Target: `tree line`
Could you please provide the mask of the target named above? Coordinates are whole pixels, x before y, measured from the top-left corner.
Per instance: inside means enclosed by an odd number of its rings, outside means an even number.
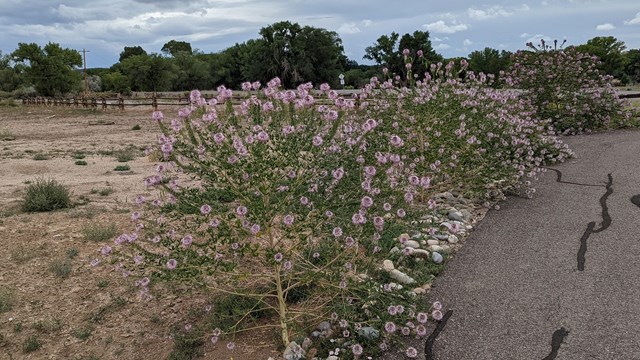
[[[363,65],[345,56],[341,38],[334,31],[283,21],[262,28],[259,32],[260,37],[236,44],[217,53],[205,53],[192,47],[188,42],[172,40],[163,45],[160,53],[149,53],[140,46],[125,46],[117,63],[108,68],[88,68],[88,90],[95,92],[114,92],[127,94],[133,91],[178,91],[214,89],[221,85],[237,89],[246,81],[260,81],[264,84],[274,77],[279,77],[285,87],[292,88],[303,82],[328,83],[334,87],[340,87],[338,75],[344,73],[345,88],[360,88],[373,76],[381,76],[383,71],[405,77],[407,54],[402,50],[409,49],[413,60],[419,54],[421,59],[412,63],[412,74],[425,74],[429,64],[463,58],[446,59],[434,50],[427,30],[401,35],[395,32],[381,36],[370,46],[365,49],[364,59],[373,61],[376,65]],[[56,96],[84,91],[81,69],[82,59],[77,50],[62,48],[58,43],[49,43],[43,47],[33,43],[19,43],[17,49],[10,54],[0,55],[0,90],[18,97],[25,95]],[[614,77],[622,84],[640,82],[640,49],[627,50],[624,42],[610,37],[597,37],[577,46],[578,50],[597,56],[602,62],[600,70]],[[511,64],[511,52],[488,47],[471,53],[465,58],[469,63],[469,71],[498,75]]]

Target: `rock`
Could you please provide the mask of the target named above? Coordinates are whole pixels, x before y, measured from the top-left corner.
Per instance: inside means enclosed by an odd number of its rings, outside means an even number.
[[[403,284],[411,284],[415,283],[415,280],[406,274],[396,269],[390,271],[389,274],[391,278]]]
[[[339,357],[335,356],[336,355],[332,355],[328,357],[327,356],[326,360],[339,360]]]
[[[320,337],[321,333],[321,332],[316,330],[312,332],[311,335],[312,337],[316,338]]]
[[[382,267],[384,271],[390,272],[395,269],[394,265],[392,261],[387,259],[388,260],[384,260],[383,263]]]
[[[459,238],[455,235],[454,236],[453,234],[448,237],[448,242],[452,244],[458,243],[459,242]]]
[[[423,236],[423,234],[419,232],[411,236],[412,239],[417,240],[421,239]]]
[[[466,209],[461,209],[460,212],[465,220],[471,219],[472,215],[470,211]]]
[[[451,248],[450,246],[445,244],[446,245],[441,245],[443,252],[448,253],[450,252]]]
[[[429,257],[429,253],[427,250],[421,249],[415,249],[411,254],[412,256],[417,257],[423,258],[427,258]]]
[[[401,251],[398,247],[394,247],[390,250],[390,254],[402,253],[401,252]]]
[[[444,234],[436,234],[432,236],[439,240],[448,240],[448,235]]]
[[[317,330],[321,332],[324,332],[330,329],[331,328],[331,324],[327,321],[323,321],[317,326]]]
[[[437,240],[431,239],[426,241],[427,245],[431,246],[432,245],[438,245],[441,243]]]
[[[435,262],[433,263],[439,264],[443,262],[443,257],[437,252],[433,252],[432,255],[432,260]]]
[[[368,340],[373,340],[378,338],[379,336],[379,330],[376,329],[372,327],[362,327],[362,328],[358,330],[358,334],[362,337],[366,338]]]
[[[298,360],[305,359],[306,353],[306,351],[299,345],[294,341],[292,341],[287,347],[284,352],[283,356],[285,360]]]
[[[450,211],[448,214],[448,218],[451,220],[459,221],[463,221],[463,215],[461,212],[457,211]]]
[[[420,245],[417,241],[413,240],[410,240],[405,243],[405,247],[409,247],[414,249],[418,249],[420,246]]]
[[[439,245],[432,245],[428,247],[429,250],[433,252],[443,252],[443,248]]]
[[[393,283],[389,283],[389,287],[393,290],[402,290],[403,288],[403,286],[399,284]]]
[[[303,341],[301,345],[301,348],[306,351],[308,350],[312,343],[312,340],[310,338],[306,337]]]
[[[416,295],[421,295],[426,293],[426,290],[425,289],[421,287],[418,287],[412,290]]]

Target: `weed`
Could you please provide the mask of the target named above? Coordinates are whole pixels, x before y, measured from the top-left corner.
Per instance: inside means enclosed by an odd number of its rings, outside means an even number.
[[[37,336],[34,335],[30,337],[23,343],[23,352],[28,353],[35,351],[36,351],[41,348],[42,344],[39,340]]]
[[[110,283],[109,281],[105,279],[102,279],[97,282],[97,287],[103,289],[107,287]]]
[[[19,264],[27,262],[41,255],[45,250],[47,246],[46,243],[37,247],[32,245],[18,244],[11,250],[10,255],[11,260]]]
[[[22,322],[16,322],[13,327],[13,331],[16,333],[18,333],[22,332],[23,328],[23,326]]]
[[[136,131],[141,130],[141,126],[138,124],[137,124],[133,126],[132,129],[132,130]]]
[[[113,188],[112,188],[108,187],[110,188],[105,188],[101,190],[98,192],[100,196],[107,196],[113,193],[114,192]]]
[[[117,228],[115,223],[104,224],[96,222],[85,225],[82,229],[82,233],[86,240],[100,242],[108,240],[114,237],[117,232]]]
[[[68,189],[60,183],[53,179],[38,178],[33,182],[28,185],[24,199],[23,206],[23,210],[27,212],[42,212],[71,207],[71,203]]]
[[[44,333],[52,333],[59,332],[63,327],[63,323],[61,319],[55,318],[54,319],[38,320],[33,325],[33,329],[39,332]]]
[[[204,344],[202,331],[192,331],[188,332],[181,331],[174,333],[174,342],[172,351],[169,355],[168,360],[182,360],[198,358],[203,355],[203,346]]]
[[[85,340],[89,338],[94,330],[94,326],[88,324],[84,326],[83,326],[72,331],[72,335],[81,340]]]
[[[66,254],[69,259],[74,259],[79,253],[78,249],[74,247],[68,250],[67,250]]]
[[[39,153],[35,155],[34,154],[33,160],[39,161],[48,160],[51,158],[48,155],[40,153]]]
[[[107,315],[114,312],[123,307],[127,304],[126,300],[120,297],[116,297],[108,304],[100,307],[95,311],[88,315],[87,320],[93,323],[99,323],[103,321]]]
[[[115,154],[116,160],[119,162],[127,162],[132,160],[136,158],[136,154],[134,150],[135,149],[129,148],[125,149],[124,149],[116,151]]]
[[[129,171],[130,169],[131,168],[127,165],[119,165],[114,168],[114,171]]]
[[[88,165],[87,164],[87,162],[83,160],[77,160],[76,162],[75,160],[75,165],[84,166]]]
[[[4,130],[0,131],[0,141],[12,141],[16,139],[15,135],[10,132],[7,130]]]
[[[72,155],[73,160],[74,159],[78,159],[77,160],[83,159],[87,156],[83,153],[81,152],[77,152]]]
[[[14,290],[7,288],[3,286],[0,286],[0,313],[6,312],[11,310],[15,302],[15,294]]]
[[[49,270],[56,276],[60,278],[64,279],[68,278],[72,270],[72,266],[71,262],[67,259],[57,259],[52,261],[49,266]]]

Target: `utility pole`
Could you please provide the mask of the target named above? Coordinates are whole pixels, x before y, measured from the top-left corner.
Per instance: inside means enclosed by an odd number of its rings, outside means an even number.
[[[86,53],[91,51],[89,51],[83,48],[82,52],[83,54],[83,60],[84,68],[83,66],[84,80],[84,93],[85,97],[87,95],[88,87],[87,71],[86,60]]]

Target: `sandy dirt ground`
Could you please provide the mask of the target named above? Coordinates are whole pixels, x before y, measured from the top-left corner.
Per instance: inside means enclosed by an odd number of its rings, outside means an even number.
[[[103,244],[85,239],[82,230],[89,225],[114,223],[119,233],[130,230],[129,218],[136,194],[150,195],[143,185],[143,178],[152,174],[155,164],[143,154],[143,149],[155,142],[159,133],[151,118],[151,109],[118,111],[109,111],[27,106],[14,108],[0,108],[0,360],[9,359],[166,359],[175,345],[170,330],[174,326],[182,328],[190,322],[189,314],[207,307],[211,295],[199,293],[187,294],[176,289],[159,292],[150,302],[141,300],[132,280],[106,266],[92,268],[89,264]],[[44,213],[25,213],[20,208],[27,184],[40,177],[55,179],[70,189],[74,206],[70,209]],[[264,359],[277,355],[275,339],[268,333],[254,334],[235,340],[248,345],[228,351],[224,342],[215,346],[204,339],[204,359]],[[115,167],[126,164],[116,159],[117,152],[123,150],[136,154],[136,158],[127,162],[129,171],[114,171]],[[67,278],[59,277],[52,269],[56,262],[71,262],[71,272]],[[85,165],[75,165],[79,153],[84,154]],[[2,303],[12,305],[8,311],[2,311]],[[166,109],[167,116],[176,109]],[[131,130],[136,125],[140,125],[140,130]]]

